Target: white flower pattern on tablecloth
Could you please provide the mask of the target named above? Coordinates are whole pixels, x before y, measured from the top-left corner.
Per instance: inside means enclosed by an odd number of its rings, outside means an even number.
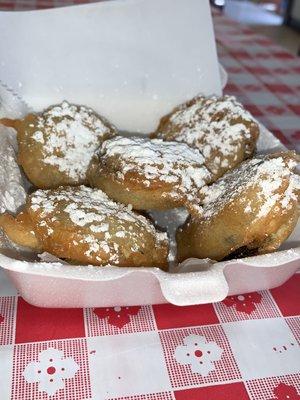
[[[214,361],[220,360],[223,352],[223,349],[218,346],[215,342],[207,342],[205,336],[193,335],[193,334],[184,338],[183,345],[179,345],[175,350],[175,358],[177,362],[183,365],[190,365],[192,372],[201,374],[202,376],[206,376],[215,369]]]
[[[39,353],[38,362],[30,362],[25,368],[23,375],[25,379],[28,383],[38,383],[38,390],[46,392],[50,396],[55,394],[60,389],[64,388],[64,380],[73,377],[79,368],[78,364],[71,357],[65,358],[63,351],[53,348],[49,348]]]

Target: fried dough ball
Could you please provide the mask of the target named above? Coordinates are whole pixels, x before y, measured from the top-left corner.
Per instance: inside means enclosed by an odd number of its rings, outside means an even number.
[[[103,143],[98,155],[93,161],[88,172],[88,177],[90,185],[101,189],[112,198],[125,204],[131,204],[134,209],[167,209],[189,204],[191,202],[195,202],[200,188],[210,181],[211,177],[209,172],[203,164],[203,157],[198,149],[193,149],[183,143],[169,142],[132,137],[131,138],[115,137]]]
[[[13,120],[3,119],[1,123],[14,127],[17,131],[18,147],[19,145],[18,162],[23,168],[29,180],[38,188],[55,188],[61,185],[78,185],[86,183],[86,171],[94,154],[104,140],[115,135],[116,131],[110,123],[90,109],[83,106],[72,105],[64,101],[60,105],[52,106],[40,114],[29,114],[22,120]]]
[[[50,190],[39,190],[29,196],[23,211],[15,217],[7,214],[0,215],[0,226],[11,240],[20,245],[29,247],[37,251],[46,251],[58,257],[77,263],[100,265],[111,264],[122,267],[154,267],[167,268],[168,242],[166,233],[156,230],[150,221],[143,216],[132,211],[129,207],[116,203],[110,199],[100,190],[80,186],[78,187],[62,187]]]
[[[230,96],[218,97],[213,96],[208,98],[202,96],[198,96],[174,109],[171,113],[162,118],[156,131],[150,137],[161,138],[164,140],[183,142],[200,150],[205,158],[205,165],[213,175],[215,180],[222,176],[226,172],[233,169],[244,160],[252,156],[256,148],[256,144],[259,134],[259,127],[253,118],[234,97]]]
[[[201,190],[201,195],[203,199],[203,212],[201,216],[194,215],[177,231],[178,258],[180,262],[189,257],[208,258],[218,261],[230,256],[238,257],[242,256],[262,254],[274,251],[286,240],[296,226],[299,214],[300,188],[300,176],[293,172],[299,158],[292,152],[287,152],[258,157],[244,162],[235,170],[227,174],[217,182]]]

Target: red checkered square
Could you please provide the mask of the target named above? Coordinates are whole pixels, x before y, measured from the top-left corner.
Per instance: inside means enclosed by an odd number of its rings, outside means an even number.
[[[284,133],[280,130],[276,129],[274,129],[272,124],[270,122],[270,125],[266,124],[266,126],[273,134],[273,135],[279,139],[281,143],[288,147],[292,144],[290,142]]]
[[[174,400],[174,396],[173,393],[169,392],[162,392],[160,393],[146,394],[130,396],[116,398],[110,399],[107,400]]]
[[[50,8],[68,5],[70,4],[60,4],[58,2],[56,6],[55,1],[55,0],[37,0],[36,4],[35,9],[48,9]]]
[[[294,55],[286,51],[276,51],[278,52],[273,52],[273,56],[279,59],[285,60],[290,59],[294,59],[295,57]]]
[[[299,143],[300,139],[300,130],[295,132],[292,134],[293,139],[298,141]]]
[[[269,290],[273,297],[283,316],[295,316],[300,315],[300,274],[295,274],[292,278],[288,280],[285,284],[277,288]]]
[[[265,114],[262,111],[261,107],[257,107],[256,105],[250,104],[245,104],[244,102],[243,106],[255,117],[259,117],[263,115]]]
[[[214,309],[212,304],[201,305],[184,307],[179,307],[169,304],[163,304],[161,305],[154,305],[153,308],[157,326],[158,329],[166,329],[183,327],[203,325],[218,324],[219,320],[217,315]]]
[[[245,385],[241,382],[239,383],[223,384],[215,386],[210,386],[206,387],[189,389],[185,390],[175,391],[175,399],[178,400],[201,400],[199,399],[208,400],[250,400],[246,390]]]
[[[254,75],[269,75],[270,73],[270,72],[267,68],[257,65],[259,66],[252,66],[246,67],[249,72]]]
[[[3,11],[10,11],[14,9],[14,3],[13,5],[11,1],[1,1],[0,4],[0,10]]]
[[[251,399],[256,400],[295,400],[300,398],[300,374],[296,374],[294,375],[290,375],[260,379],[248,381],[246,383],[247,389]]]
[[[295,337],[299,345],[300,345],[300,317],[288,317],[290,318],[285,318],[285,320]]]
[[[53,400],[81,400],[91,398],[90,379],[88,362],[87,345],[85,339],[75,339],[71,340],[64,340],[16,345],[14,350],[13,371],[13,379],[11,400],[42,400],[50,399]],[[62,387],[56,390],[53,394],[48,394],[43,390],[41,384],[37,381],[52,380],[59,379],[61,373],[60,360],[50,358],[45,360],[46,350],[54,351],[61,351],[62,358],[70,360],[77,368],[72,371],[66,371],[71,376],[62,379]],[[36,363],[36,374],[42,378],[34,379],[36,378],[29,379],[25,372],[32,363]]]
[[[228,341],[224,332],[220,325],[212,325],[203,327],[180,329],[168,330],[159,332],[163,348],[166,363],[171,383],[173,388],[186,388],[195,386],[206,385],[213,383],[240,380],[241,376]],[[193,362],[197,356],[202,355],[202,350],[198,351],[200,347],[205,351],[205,346],[201,342],[201,337],[204,337],[207,343],[212,342],[222,350],[222,352],[218,360],[214,361],[211,370],[208,374],[197,372],[193,372],[192,368],[192,364],[188,364],[184,365],[176,359],[175,353],[182,348],[184,344],[189,337],[194,337],[195,334],[198,338],[199,343],[200,341],[200,346],[195,345],[196,351],[187,348],[187,355],[190,355]]]
[[[151,306],[143,306],[139,307],[114,307],[94,309],[84,309],[86,332],[89,337],[97,336],[114,335],[128,333],[143,332],[155,330],[155,322]],[[117,318],[119,314],[121,318]]]
[[[230,296],[221,302],[213,304],[219,317],[222,322],[230,322],[243,320],[256,319],[273,318],[281,316],[273,300],[268,291],[262,291],[260,292],[250,293],[243,295],[234,296]]]
[[[37,341],[43,341],[68,338],[85,337],[83,313],[83,309],[49,309],[36,307],[29,304],[19,297],[18,303],[16,325],[16,343],[23,343]]]
[[[241,90],[239,86],[235,84],[231,81],[227,83],[226,88],[226,93],[230,95],[235,95],[235,96],[240,93],[241,93]]]
[[[291,104],[289,105],[288,105],[291,110],[296,114],[299,116],[300,116],[300,104],[296,105],[298,104]]]
[[[277,105],[262,105],[261,110],[262,110],[264,114],[272,116],[273,115],[286,115],[290,114],[290,110],[283,104],[279,106]]]
[[[281,84],[267,84],[267,86],[271,92],[276,93],[290,93],[292,92],[291,88],[287,85]]]
[[[13,344],[15,335],[15,322],[16,306],[17,298],[13,296],[6,297],[0,297],[0,345],[6,345]]]
[[[251,56],[247,51],[243,50],[233,50],[232,49],[231,54],[234,58],[241,59],[247,59],[251,58]]]

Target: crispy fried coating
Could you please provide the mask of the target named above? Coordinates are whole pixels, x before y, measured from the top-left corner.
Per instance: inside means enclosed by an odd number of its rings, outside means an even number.
[[[151,222],[143,216],[133,211],[128,207],[114,202],[110,199],[100,190],[80,186],[78,187],[62,187],[50,190],[39,190],[29,196],[23,211],[15,217],[5,214],[0,217],[0,226],[5,232],[9,238],[18,244],[32,248],[38,251],[46,251],[60,258],[77,263],[99,265],[105,265],[110,264],[122,267],[154,267],[167,268],[168,244],[167,235],[155,229]]]
[[[15,243],[21,246],[28,247],[36,251],[39,251],[41,247],[36,235],[34,231],[34,226],[27,212],[21,212],[15,217],[8,213],[0,214],[0,228],[2,228],[7,236]]]
[[[86,172],[93,155],[104,140],[115,135],[116,131],[113,126],[90,109],[82,106],[72,105],[64,101],[61,105],[52,106],[40,114],[29,114],[22,120],[15,120],[3,119],[1,122],[16,129],[19,149],[18,156],[18,162],[23,168],[29,180],[38,188],[55,188],[61,185],[78,185],[86,183]]]
[[[203,163],[203,157],[199,150],[191,148],[184,143],[168,142],[133,137],[129,138],[121,137],[115,137],[103,143],[97,156],[91,164],[87,175],[90,185],[101,189],[112,198],[125,204],[131,204],[134,209],[142,210],[149,209],[167,209],[185,205],[194,202],[200,189],[211,179],[211,175]]]
[[[207,98],[202,96],[198,96],[193,99],[177,107],[169,114],[162,118],[157,129],[151,136],[153,138],[162,138],[162,140],[183,142],[200,150],[205,158],[205,165],[213,175],[215,180],[228,171],[231,170],[244,160],[252,156],[255,150],[257,141],[259,134],[259,127],[253,118],[233,96],[226,96],[218,98],[214,96]]]
[[[18,122],[19,120],[7,118],[1,118],[0,120],[0,124],[2,124],[2,125],[16,129],[16,127],[18,124]]]
[[[293,172],[299,158],[292,152],[288,152],[262,156],[245,161],[235,170],[227,174],[217,182],[201,190],[203,205],[203,212],[201,216],[193,215],[178,231],[176,237],[178,249],[178,258],[180,262],[189,257],[208,258],[219,261],[232,255],[236,257],[247,255],[256,255],[275,251],[292,232],[297,223],[299,215],[300,187],[300,176]]]

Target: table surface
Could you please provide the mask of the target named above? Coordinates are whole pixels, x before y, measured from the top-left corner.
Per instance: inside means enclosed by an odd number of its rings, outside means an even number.
[[[179,308],[171,305],[85,309],[42,309],[29,305],[22,299],[0,270],[0,399],[25,400],[45,399],[56,400],[114,399],[125,400],[241,400],[245,399],[262,400],[300,399],[300,274],[296,275],[281,287],[267,291],[229,297],[220,303]],[[267,39],[215,12],[214,18],[219,58],[230,76],[225,92],[237,96],[250,111],[288,147],[300,150],[300,60]],[[0,1],[0,10],[30,9],[84,3],[89,1],[32,0]]]

